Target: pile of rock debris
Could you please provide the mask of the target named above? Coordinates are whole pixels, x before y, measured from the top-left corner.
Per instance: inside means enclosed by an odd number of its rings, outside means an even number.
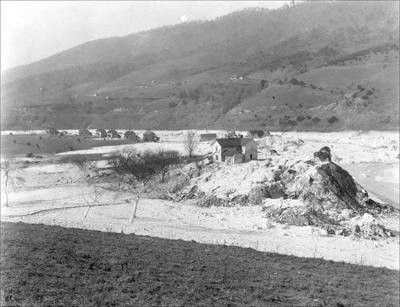
[[[266,216],[276,222],[299,226],[317,226],[325,229],[327,234],[350,235],[372,239],[393,236],[391,232],[376,222],[376,217],[381,214],[393,212],[393,208],[387,205],[379,203],[370,198],[367,191],[355,181],[349,173],[338,165],[331,161],[331,151],[329,147],[324,147],[315,153],[312,159],[305,161],[297,161],[292,164],[275,165],[269,162],[265,165],[265,172],[273,173],[263,182],[258,184],[246,194],[229,197],[228,192],[225,198],[211,193],[205,193],[196,185],[190,185],[179,192],[176,199],[182,200],[189,198],[197,200],[197,205],[205,207],[216,206],[249,205],[263,205]],[[281,198],[282,202],[268,202],[272,198]],[[295,199],[300,201],[286,201],[290,199]]]

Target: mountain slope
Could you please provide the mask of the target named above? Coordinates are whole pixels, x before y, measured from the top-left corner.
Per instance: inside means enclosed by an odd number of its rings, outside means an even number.
[[[215,127],[222,128],[265,128],[282,130],[295,129],[305,130],[370,129],[395,129],[398,125],[398,64],[399,6],[397,2],[308,2],[275,10],[249,9],[218,18],[211,21],[195,22],[161,28],[121,37],[116,37],[89,42],[35,63],[6,71],[2,77],[2,129],[29,128],[43,128],[52,125],[62,128],[93,127],[177,129]],[[326,121],[334,115],[340,120]]]

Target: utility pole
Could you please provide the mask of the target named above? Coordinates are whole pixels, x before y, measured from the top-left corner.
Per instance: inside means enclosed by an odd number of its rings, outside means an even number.
[[[39,88],[40,92],[40,98],[41,102],[43,102],[44,92],[45,89],[42,87]]]

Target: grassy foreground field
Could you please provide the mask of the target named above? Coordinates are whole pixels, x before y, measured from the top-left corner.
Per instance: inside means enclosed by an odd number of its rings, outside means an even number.
[[[1,306],[20,305],[28,306],[55,305],[77,306],[150,305],[200,305],[204,306],[219,305],[263,305],[346,306],[350,305],[365,306],[399,306],[399,272],[387,269],[361,266],[309,258],[301,258],[270,253],[264,253],[237,247],[218,246],[132,235],[83,230],[41,225],[1,223]]]

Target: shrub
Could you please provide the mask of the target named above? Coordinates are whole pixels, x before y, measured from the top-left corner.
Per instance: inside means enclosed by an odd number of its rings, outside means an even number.
[[[314,117],[312,120],[313,123],[317,123],[321,121],[322,120],[318,117]]]
[[[256,136],[260,138],[264,136],[264,131],[260,130],[251,130],[249,131],[252,136],[254,137]]]
[[[294,119],[293,121],[290,116],[286,115],[285,116],[285,117],[279,119],[279,124],[283,126],[291,125],[293,126],[297,125],[297,123]]]
[[[268,82],[265,80],[261,80],[261,88],[263,89]]]
[[[175,108],[178,104],[178,103],[174,101],[170,101],[169,103],[169,107],[171,108]]]
[[[263,199],[266,197],[266,193],[265,188],[261,186],[258,186],[251,189],[248,195],[248,202],[253,205],[259,205],[261,204]]]
[[[221,199],[214,195],[209,195],[211,196],[204,196],[199,199],[195,204],[197,206],[202,207],[209,208],[213,206],[220,206],[225,207],[229,206],[229,201],[226,199]]]
[[[79,129],[78,132],[79,136],[83,136],[85,137],[92,136],[92,133],[87,129]]]
[[[188,96],[185,90],[184,90],[180,92],[178,96],[179,98],[183,99],[188,97]]]
[[[306,118],[304,116],[300,115],[298,116],[297,116],[296,120],[300,122],[304,120]]]
[[[172,186],[168,189],[169,191],[170,192],[174,194],[179,192],[185,187],[189,185],[190,181],[189,177],[185,176],[179,176],[176,181],[173,182]]]
[[[177,151],[160,151],[156,152],[148,151],[141,153],[131,152],[126,155],[119,155],[110,162],[116,172],[122,174],[128,174],[133,176],[138,181],[146,181],[159,174],[160,174],[163,181],[170,166],[179,164],[181,160]]]
[[[331,124],[338,121],[339,119],[335,116],[333,116],[331,117],[326,120]]]
[[[303,81],[300,81],[295,78],[293,78],[288,82],[291,83],[293,85],[305,86],[307,84]]]

